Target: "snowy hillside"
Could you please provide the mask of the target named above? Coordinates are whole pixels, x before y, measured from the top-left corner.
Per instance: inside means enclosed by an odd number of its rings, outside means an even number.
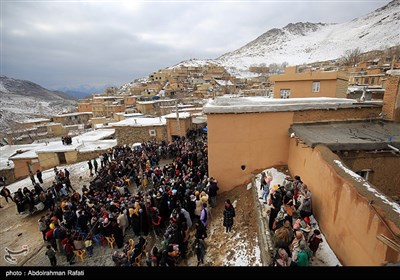
[[[2,76],[0,78],[0,131],[12,127],[14,121],[19,121],[31,118],[42,117],[50,117],[57,114],[70,111],[76,109],[76,101],[61,92],[56,92],[45,89],[38,85],[28,81],[14,79]]]
[[[364,52],[375,50],[380,50],[393,46],[400,45],[400,0],[394,0],[385,6],[366,15],[344,23],[336,24],[314,23],[306,22],[290,23],[281,29],[275,28],[268,31],[249,43],[239,49],[225,54],[214,60],[190,60],[182,62],[176,66],[187,66],[204,65],[208,63],[215,63],[224,66],[232,75],[244,76],[255,75],[246,71],[250,66],[264,64],[267,66],[272,63],[280,63],[287,62],[292,65],[330,60],[340,58],[348,50],[359,48]]]
[[[335,24],[311,23],[291,23],[281,29],[271,29],[256,39],[237,50],[223,55],[215,60],[227,68],[231,67],[235,67],[239,69],[247,68],[251,65],[264,63],[266,64],[287,62],[291,65],[321,61],[339,58],[348,50],[358,48],[363,52],[382,49],[400,44],[400,0],[395,0],[383,7],[364,16],[345,23]]]

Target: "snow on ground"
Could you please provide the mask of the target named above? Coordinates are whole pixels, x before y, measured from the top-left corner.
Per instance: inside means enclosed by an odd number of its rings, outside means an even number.
[[[261,257],[261,250],[258,242],[257,215],[254,206],[253,192],[245,187],[241,186],[224,193],[218,194],[216,207],[212,208],[210,217],[211,221],[208,227],[208,236],[205,240],[207,247],[205,258],[205,266],[262,266]],[[225,234],[225,229],[223,226],[223,221],[224,201],[229,198],[232,201],[235,208],[236,215],[234,219],[234,224],[231,232]],[[197,261],[195,256],[194,256],[187,261],[187,266],[197,266]]]
[[[66,168],[70,173],[70,177],[78,177],[78,178],[84,174],[89,172],[88,170],[88,166],[86,161],[82,162],[68,165],[58,166],[59,171],[62,168],[62,169]],[[12,192],[12,193],[17,191],[19,187],[20,188],[29,187],[27,188],[32,190],[33,186],[29,176],[26,178],[11,184],[6,187]],[[53,168],[41,172],[44,183],[43,185],[47,187],[51,185],[51,184],[55,179],[55,174]],[[36,175],[35,178],[36,180]]]
[[[243,242],[240,238],[240,231],[231,238],[229,242],[235,242],[236,240],[235,250],[230,250],[226,256],[223,265],[226,266],[260,266],[263,264],[261,263],[260,248],[257,246],[253,247],[253,249],[249,254],[246,250],[247,244]],[[254,244],[258,244],[257,238]],[[254,262],[254,255],[257,258]]]
[[[320,245],[319,249],[317,250],[316,255],[312,261],[312,265],[317,266],[341,266],[340,262],[337,258],[335,254],[329,245],[324,235],[323,235],[314,216],[310,216],[310,220],[312,227],[311,231],[312,233],[314,229],[317,229],[321,231],[321,234],[323,241]]]

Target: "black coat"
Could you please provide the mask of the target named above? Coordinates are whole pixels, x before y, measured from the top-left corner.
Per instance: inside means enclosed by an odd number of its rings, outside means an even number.
[[[225,209],[223,215],[224,219],[223,222],[223,226],[226,227],[232,227],[234,222],[233,218],[235,217],[235,210],[231,204],[229,208],[225,207]]]

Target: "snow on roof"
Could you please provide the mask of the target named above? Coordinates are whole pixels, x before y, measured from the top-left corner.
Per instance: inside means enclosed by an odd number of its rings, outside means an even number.
[[[192,119],[192,123],[195,124],[200,124],[207,123],[207,118],[203,117],[193,117]]]
[[[102,117],[94,117],[90,118],[91,120],[100,119],[106,119],[106,117],[104,116],[100,116]]]
[[[400,69],[394,69],[386,71],[386,74],[394,76],[400,76]]]
[[[94,96],[93,99],[122,99],[125,97],[123,96]]]
[[[30,150],[19,154],[17,154],[9,158],[10,160],[17,159],[31,159],[38,158],[38,156],[35,151],[36,150]]]
[[[326,109],[349,108],[362,104],[364,105],[381,105],[383,101],[368,101],[361,103],[356,102],[355,100],[343,98],[330,98],[326,97],[312,98],[301,98],[279,99],[264,97],[226,97],[222,96],[213,100],[209,99],[208,103],[204,107],[204,113],[208,114],[213,113],[242,113],[265,112],[294,111],[316,109]]]
[[[189,108],[185,108],[179,109],[180,112],[189,111],[203,110],[203,107],[187,107]]]
[[[17,151],[24,153],[28,151],[33,150],[39,147],[45,146],[45,143],[33,143],[35,144],[14,145],[7,145],[0,147],[0,170],[7,169],[11,169],[15,166],[13,162],[9,160],[10,157],[17,153]]]
[[[221,80],[215,79],[216,83],[221,86],[233,86],[234,84],[229,80]]]
[[[72,138],[74,139],[72,140],[79,140],[79,142],[84,141],[93,141],[100,140],[113,136],[115,133],[115,129],[96,129],[98,130],[91,131],[80,135]]]
[[[178,108],[182,108],[193,107],[195,106],[192,104],[178,104]],[[160,108],[172,108],[176,107],[175,105],[172,105],[168,106],[160,106]]]
[[[41,147],[35,150],[37,154],[38,153],[57,152],[68,152],[73,151],[78,149],[78,147],[82,145],[82,142],[79,142],[73,141],[72,144],[68,145],[63,145],[61,140],[57,141],[48,143],[48,145],[43,147]]]
[[[364,91],[364,86],[348,86],[347,93],[362,92]],[[366,90],[366,92],[379,92],[384,93],[386,89],[374,87],[368,87]]]
[[[387,204],[392,207],[392,209],[396,212],[400,214],[400,205],[394,202],[390,201],[387,197],[372,186],[362,177],[353,171],[344,166],[341,161],[337,160],[333,160],[341,169],[352,177],[353,177],[355,181],[360,182],[364,182],[363,185],[367,190],[371,192],[377,197],[381,199],[383,203]]]
[[[142,118],[130,118],[123,120],[122,121],[109,124],[109,125],[113,127],[126,126],[136,126],[140,127],[145,126],[162,126],[166,125],[166,119],[163,117],[148,118],[144,118],[140,117]]]
[[[121,112],[122,113],[116,113],[116,115],[123,116],[127,118],[130,117],[138,117],[145,116],[141,113],[127,113],[129,114],[125,113]]]
[[[190,113],[186,112],[179,112],[178,115],[179,113],[179,118],[184,119],[189,118],[191,117]],[[177,118],[177,113],[172,113],[162,116],[167,119],[173,119]]]
[[[87,141],[88,142],[85,141],[78,149],[79,152],[90,152],[98,150],[106,150],[111,148],[117,145],[117,140],[115,139],[111,139],[113,140],[105,140]]]
[[[44,122],[49,122],[52,120],[45,118],[34,118],[32,119],[28,119],[20,121],[20,123],[29,123]]]
[[[100,142],[98,141],[111,136],[115,133],[115,129],[100,129],[92,131],[77,136],[72,138],[72,145],[63,145],[61,140],[48,143],[48,145],[35,150],[37,153],[54,152],[64,152],[75,151],[73,150],[79,151],[86,146],[90,146],[92,144],[87,144],[95,141]]]
[[[81,115],[94,114],[91,112],[75,112],[73,113],[60,114],[54,116],[56,117],[63,117],[74,116]]]
[[[159,100],[143,101],[137,101],[136,104],[152,104],[156,103],[169,102],[176,101],[172,99],[166,99],[164,100]]]

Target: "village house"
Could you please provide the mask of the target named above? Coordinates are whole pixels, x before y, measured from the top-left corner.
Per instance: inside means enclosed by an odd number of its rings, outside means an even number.
[[[77,111],[80,112],[92,112],[93,110],[92,105],[93,101],[92,98],[84,98],[86,99],[82,99],[78,100],[78,102],[77,107],[78,105]]]
[[[179,137],[186,136],[187,131],[192,128],[192,118],[190,113],[186,112],[180,112],[178,113],[174,112],[176,113],[171,113],[167,115],[163,116],[166,120],[167,132],[167,139],[170,143],[171,142],[177,138]]]
[[[7,173],[7,177],[9,181],[29,176],[30,171],[35,173],[37,169],[45,170],[61,164],[70,164],[94,158],[116,145],[117,141],[113,139],[115,130],[111,129],[105,129],[88,132],[72,138],[72,145],[63,145],[62,140],[48,142],[27,144],[23,145],[7,145],[0,148],[0,174]]]
[[[135,118],[128,118],[124,120],[110,124],[110,127],[114,128],[117,141],[118,141],[118,145],[131,145],[138,142],[143,143],[152,140],[158,141],[159,142],[167,139],[167,135],[166,120],[164,117],[144,118]]]
[[[21,121],[17,122],[17,126],[16,124],[17,129],[28,129],[36,127],[40,125],[44,125],[51,122],[51,119],[45,118],[31,118],[33,119],[28,119]]]
[[[98,95],[93,97],[92,110],[94,118],[95,117],[103,117],[101,116],[109,117],[113,117],[113,114],[120,112],[125,112],[124,96],[112,96],[102,95]]]
[[[63,125],[85,124],[87,124],[89,120],[93,115],[93,113],[91,112],[78,112],[74,113],[61,114],[53,116],[52,117],[52,121],[56,123],[60,123]]]
[[[292,98],[315,97],[329,97],[346,98],[346,92],[348,84],[348,75],[346,72],[338,71],[320,71],[298,72],[297,66],[292,67],[287,67],[284,74],[274,75],[270,76],[270,80],[274,83],[273,98],[283,98],[281,99]]]

